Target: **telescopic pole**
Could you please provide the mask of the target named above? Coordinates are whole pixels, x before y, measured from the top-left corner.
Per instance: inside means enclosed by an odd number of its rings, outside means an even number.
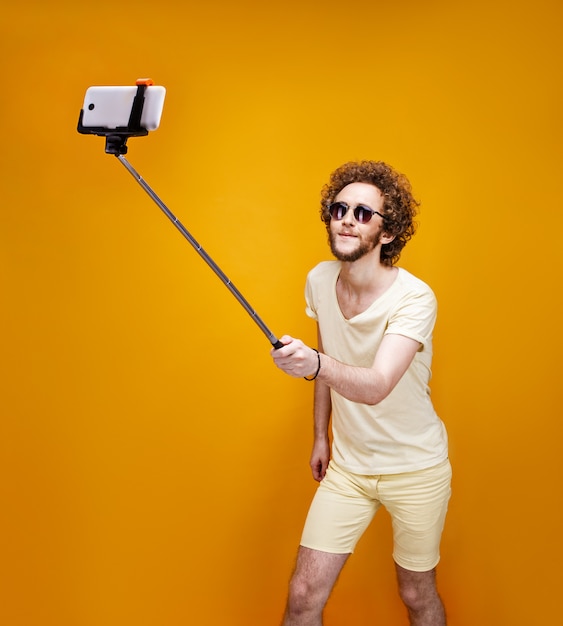
[[[140,175],[136,171],[122,154],[114,154],[119,160],[175,226],[188,241],[234,296],[252,318],[268,339],[274,348],[278,349],[285,345],[279,341],[240,292],[209,255],[182,224],[178,219],[168,208]]]

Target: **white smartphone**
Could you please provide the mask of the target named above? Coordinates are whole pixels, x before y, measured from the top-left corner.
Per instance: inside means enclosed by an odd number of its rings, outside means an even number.
[[[82,110],[81,121],[83,129],[107,129],[126,128],[129,122],[135,96],[137,92],[137,86],[92,86],[87,89]],[[141,116],[141,126],[148,131],[156,130],[160,123],[166,91],[163,86],[147,85],[144,94],[145,98]]]

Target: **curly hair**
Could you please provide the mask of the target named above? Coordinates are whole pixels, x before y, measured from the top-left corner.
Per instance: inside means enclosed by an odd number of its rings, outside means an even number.
[[[383,212],[383,227],[386,234],[395,236],[392,242],[382,245],[381,252],[381,261],[384,265],[391,266],[397,262],[405,245],[415,233],[417,224],[414,220],[419,204],[413,197],[410,183],[406,177],[385,163],[380,161],[347,162],[331,174],[329,183],[324,186],[321,192],[321,205],[320,216],[330,234],[330,215],[328,211],[328,207],[343,188],[352,183],[358,182],[371,184],[378,188],[384,197]]]

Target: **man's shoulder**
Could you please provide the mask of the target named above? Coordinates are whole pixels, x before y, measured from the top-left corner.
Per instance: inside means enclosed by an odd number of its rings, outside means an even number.
[[[327,261],[323,261],[319,263],[309,271],[308,276],[308,280],[325,280],[336,275],[340,272],[341,266],[340,261],[334,260]]]
[[[399,282],[404,289],[411,292],[435,296],[430,286],[425,282],[404,268],[399,268]]]

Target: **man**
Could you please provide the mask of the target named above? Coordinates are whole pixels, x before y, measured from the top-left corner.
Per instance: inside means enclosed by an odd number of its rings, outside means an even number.
[[[446,429],[432,407],[428,385],[432,353],[432,333],[436,316],[436,301],[430,288],[404,269],[395,266],[403,247],[414,233],[417,208],[408,180],[383,162],[366,161],[346,164],[336,170],[322,191],[321,216],[327,228],[331,250],[336,260],[321,263],[308,274],[306,289],[307,314],[318,321],[318,352],[297,339],[282,336],[283,347],[271,352],[276,365],[289,375],[315,381],[314,404],[314,444],[310,463],[314,479],[320,482],[306,521],[291,582],[283,626],[322,626],[322,612],[342,568],[379,507],[384,505],[392,517],[394,544],[393,554],[400,593],[412,626],[443,626],[446,622],[444,608],[436,589],[435,568],[439,560],[439,545],[450,494],[451,468],[448,459]],[[332,451],[329,444],[329,423],[332,415]]]

